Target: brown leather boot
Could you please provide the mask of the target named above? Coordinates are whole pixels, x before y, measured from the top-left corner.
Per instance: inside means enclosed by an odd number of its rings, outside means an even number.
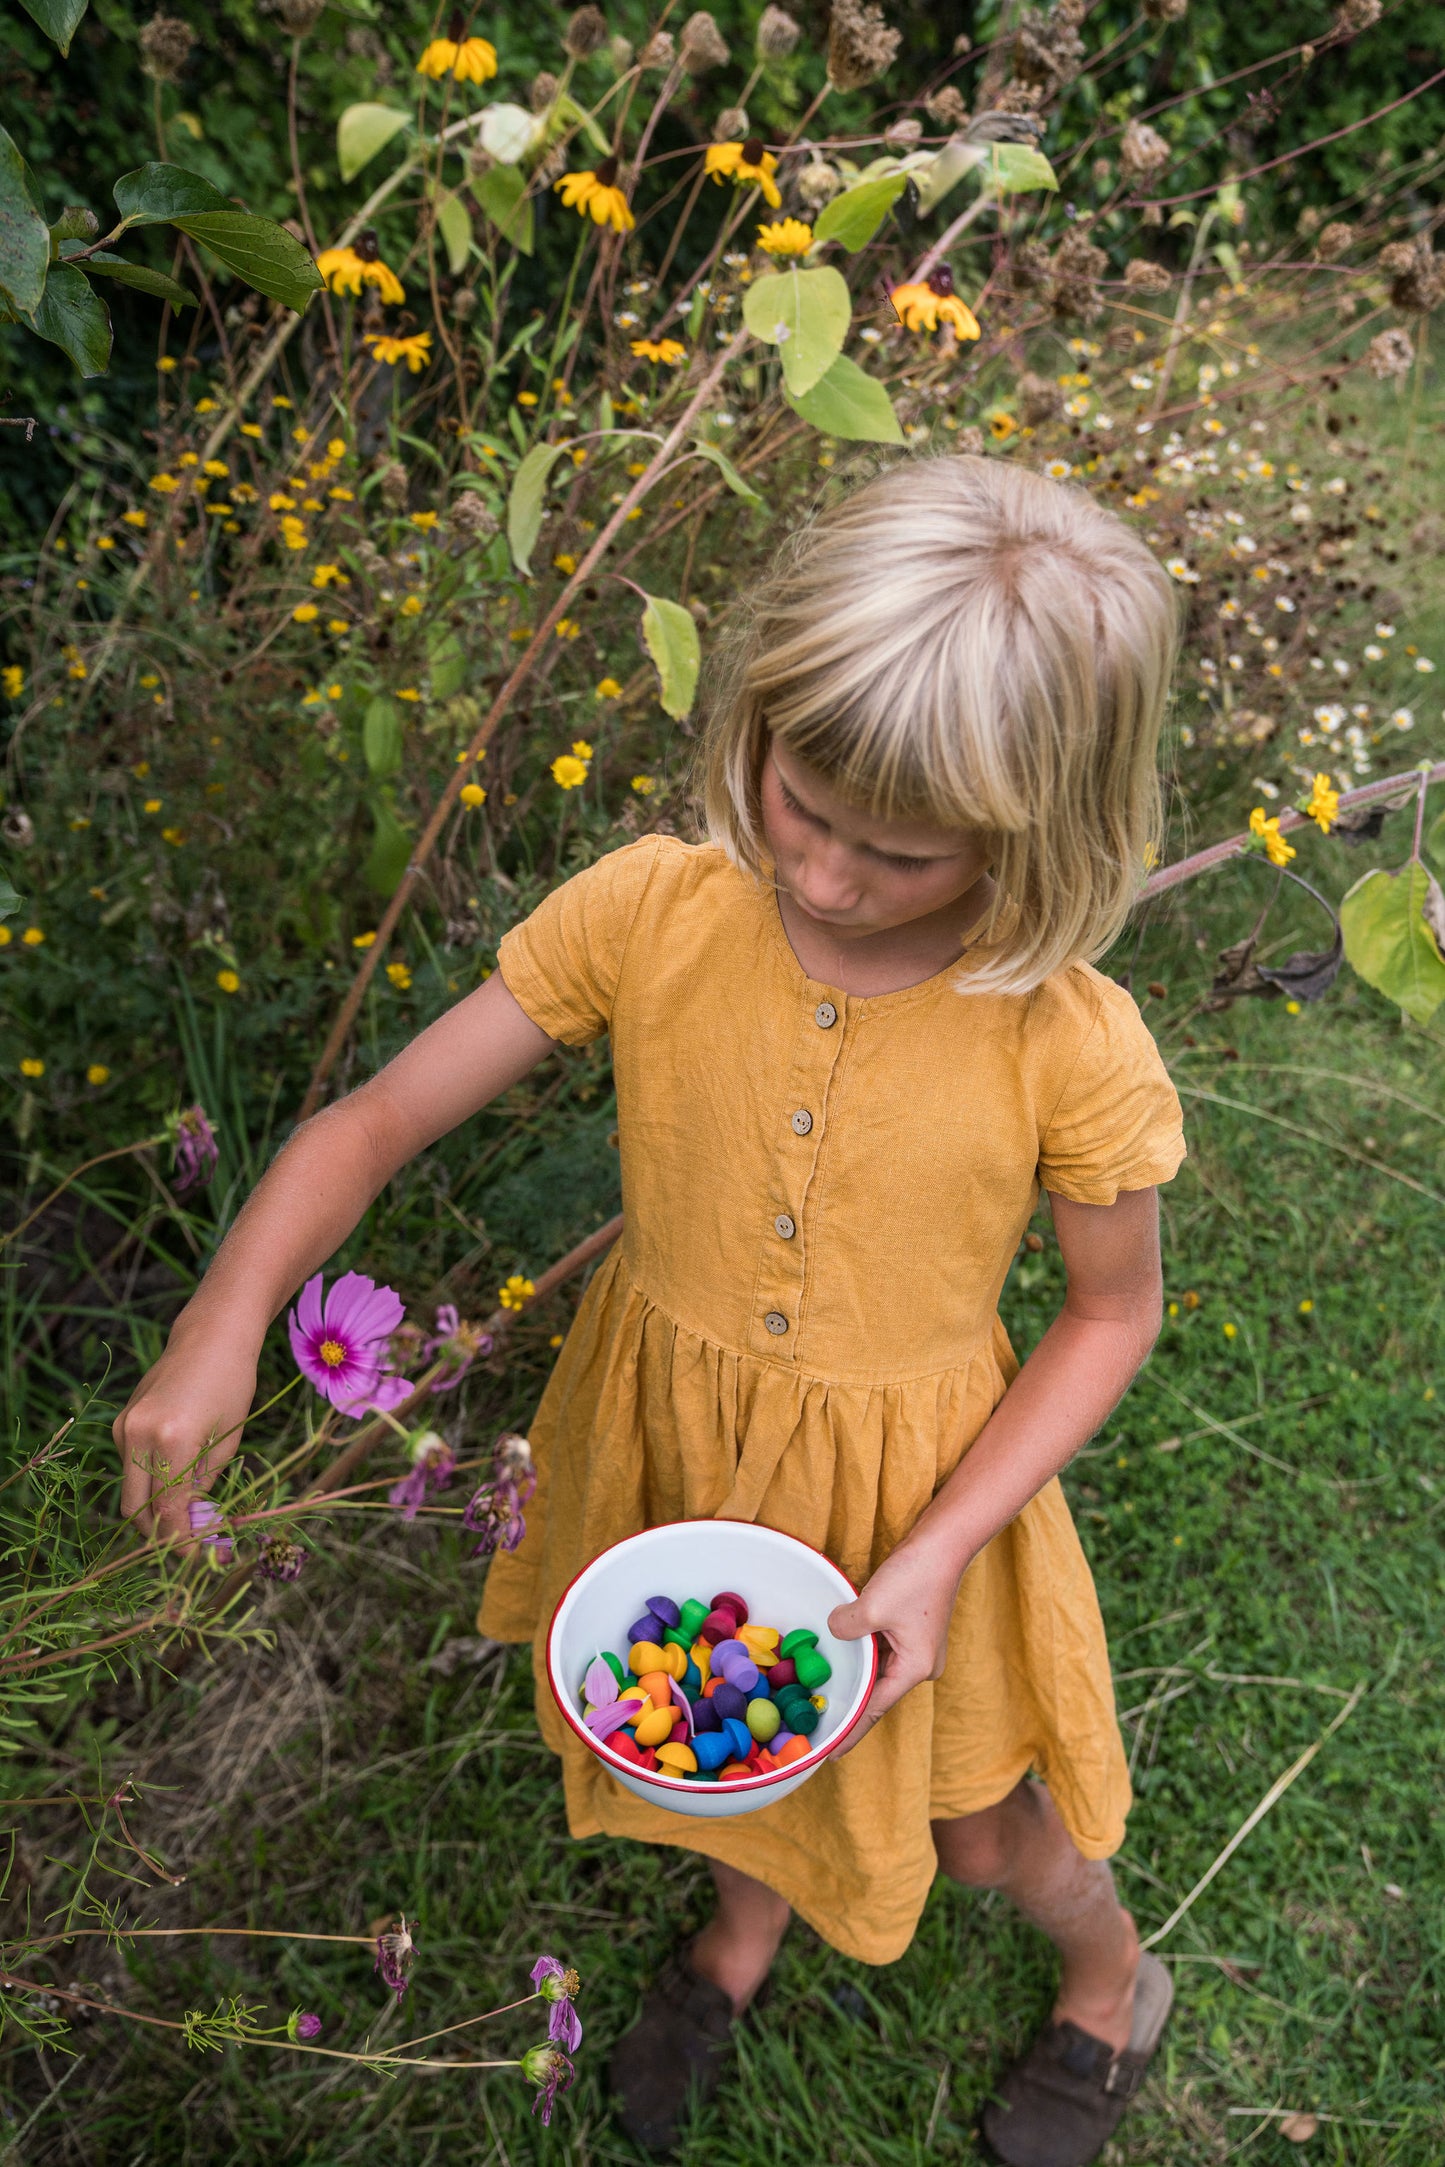
[[[672,2151],[689,2112],[715,2095],[732,2058],[734,2019],[731,1999],[722,1989],[693,1971],[685,1957],[674,1957],[664,1966],[647,1993],[638,2021],[615,2045],[609,2065],[610,2080],[619,2102],[617,2119],[630,2137],[643,2148],[663,2154]]]

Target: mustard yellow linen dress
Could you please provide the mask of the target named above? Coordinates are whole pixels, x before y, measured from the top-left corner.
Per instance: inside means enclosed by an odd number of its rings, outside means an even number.
[[[728,1862],[771,1886],[838,1950],[871,1964],[893,1961],[908,1947],[936,1870],[929,1822],[995,1804],[1031,1768],[1042,1775],[1076,1844],[1090,1858],[1118,1849],[1130,1796],[1096,1591],[1058,1482],[1051,1480],[964,1574],[941,1679],[914,1689],[856,1748],[778,1805],[729,1820],[681,1819],[626,1793],[560,1722],[541,1658],[551,1611],[578,1569],[608,1545],[650,1525],[695,1516],[755,1520],[815,1544],[859,1586],[906,1534],[987,1421],[1018,1368],[995,1305],[1041,1187],[1087,1204],[1169,1180],[1185,1154],[1178,1098],[1129,993],[1087,965],[1061,970],[1029,996],[960,995],[960,965],[905,991],[862,998],[808,978],[789,947],[772,889],[736,868],[721,849],[653,836],[614,852],[552,893],[499,947],[503,981],[543,1031],[573,1046],[610,1032],[618,1098],[625,1233],[588,1288],[530,1431],[540,1474],[522,1545],[492,1562],[480,1618],[484,1633],[533,1643],[540,1728],[562,1763],[570,1831],[673,1844]]]

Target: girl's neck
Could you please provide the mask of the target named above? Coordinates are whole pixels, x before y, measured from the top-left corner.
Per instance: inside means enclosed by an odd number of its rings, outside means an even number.
[[[966,936],[988,909],[995,888],[985,873],[963,894],[938,911],[869,934],[843,930],[807,915],[781,886],[775,890],[779,919],[795,958],[807,977],[859,997],[879,996],[912,988],[943,972],[960,960]]]

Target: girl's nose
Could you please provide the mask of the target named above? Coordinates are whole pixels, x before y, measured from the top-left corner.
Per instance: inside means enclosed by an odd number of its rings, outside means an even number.
[[[821,838],[808,848],[795,875],[795,891],[804,907],[822,913],[835,913],[851,909],[858,900],[856,875],[849,850],[829,838]]]

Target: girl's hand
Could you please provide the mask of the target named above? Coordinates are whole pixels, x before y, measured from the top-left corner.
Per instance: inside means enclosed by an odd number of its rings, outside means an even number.
[[[112,1428],[123,1462],[121,1514],[144,1534],[187,1544],[192,1538],[188,1509],[193,1497],[209,1488],[219,1470],[236,1450],[256,1391],[257,1353],[240,1340],[227,1345],[225,1333],[208,1333],[204,1354],[180,1333],[174,1333],[165,1353],[143,1378]]]
[[[832,1757],[841,1757],[852,1750],[889,1709],[918,1684],[941,1677],[946,1658],[949,1626],[961,1573],[956,1561],[942,1554],[942,1546],[912,1535],[870,1577],[858,1598],[832,1611],[827,1628],[839,1640],[852,1640],[874,1632],[883,1644],[881,1668],[862,1716]]]

